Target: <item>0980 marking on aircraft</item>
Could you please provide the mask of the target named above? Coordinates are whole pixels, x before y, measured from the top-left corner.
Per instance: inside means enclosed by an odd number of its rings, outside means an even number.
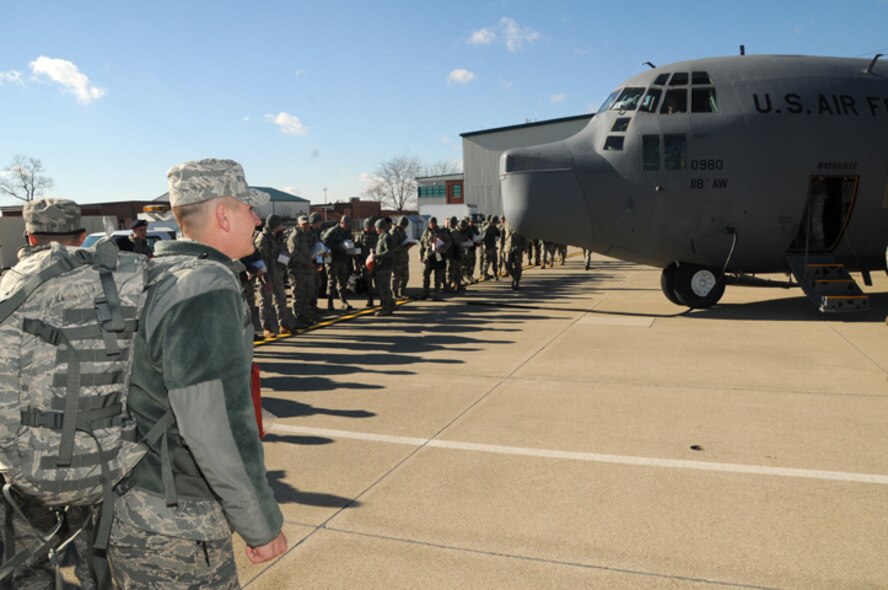
[[[800,286],[821,311],[847,311],[868,308],[869,302],[849,273],[857,270],[870,285],[870,270],[884,269],[888,227],[888,64],[873,60],[804,56],[739,56],[691,60],[652,69],[626,81],[613,92],[583,130],[565,141],[506,151],[500,161],[504,214],[516,231],[529,237],[581,246],[615,258],[662,267],[661,286],[666,297],[677,304],[703,309],[719,302],[727,284]],[[792,273],[798,283],[761,280],[755,273]]]

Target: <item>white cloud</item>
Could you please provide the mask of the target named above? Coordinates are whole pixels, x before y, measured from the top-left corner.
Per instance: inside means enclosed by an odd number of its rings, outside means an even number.
[[[106,90],[95,85],[79,69],[74,63],[66,60],[41,56],[28,65],[36,77],[45,76],[62,86],[65,91],[75,95],[76,99],[83,104],[88,104],[101,98],[106,94]]]
[[[282,189],[283,191],[295,196],[301,196],[303,191],[300,189],[296,187],[291,186],[287,186]]]
[[[502,42],[510,53],[514,53],[520,50],[524,44],[532,43],[541,39],[542,35],[531,27],[519,25],[515,20],[509,17],[502,17],[495,27],[486,27],[475,31],[470,34],[467,44],[472,45],[489,45],[495,42]]]
[[[515,21],[508,17],[503,17],[499,24],[504,33],[506,46],[509,52],[516,52],[520,50],[524,43],[533,43],[541,38],[541,34],[529,27],[522,27]]]
[[[559,93],[550,96],[550,102],[554,104],[556,103],[560,103],[564,102],[566,98],[566,94],[564,93]]]
[[[475,77],[474,73],[465,69],[456,69],[451,71],[447,79],[449,84],[456,84],[465,85],[472,81]]]
[[[281,112],[276,115],[268,114],[264,115],[266,120],[272,122],[280,127],[282,133],[290,135],[308,135],[309,129],[295,116],[285,112]]]
[[[0,71],[0,84],[5,83],[11,83],[20,85],[24,85],[21,72],[14,70],[8,70],[6,71]]]
[[[467,43],[473,45],[488,45],[496,40],[496,33],[488,28],[482,28],[482,29],[472,32]]]

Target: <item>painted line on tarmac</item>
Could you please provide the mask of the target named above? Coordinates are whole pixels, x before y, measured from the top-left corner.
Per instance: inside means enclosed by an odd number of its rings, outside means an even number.
[[[569,460],[637,466],[692,470],[752,475],[760,475],[883,485],[888,485],[888,475],[787,468],[710,462],[614,455],[541,449],[406,437],[278,424],[274,424],[270,430],[290,433],[406,445],[517,456]]]

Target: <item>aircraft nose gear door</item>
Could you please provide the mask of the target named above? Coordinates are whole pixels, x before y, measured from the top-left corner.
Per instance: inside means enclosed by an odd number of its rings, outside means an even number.
[[[797,233],[790,247],[790,252],[830,252],[835,249],[842,237],[852,212],[857,193],[859,177],[853,176],[811,176],[809,182],[807,204]]]

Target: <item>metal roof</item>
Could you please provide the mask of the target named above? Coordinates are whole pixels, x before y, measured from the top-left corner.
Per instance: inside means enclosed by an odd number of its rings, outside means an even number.
[[[540,126],[580,120],[585,119],[591,119],[595,114],[584,114],[575,116],[532,122],[516,125],[463,133],[459,135],[464,138],[484,134],[496,133]]]

